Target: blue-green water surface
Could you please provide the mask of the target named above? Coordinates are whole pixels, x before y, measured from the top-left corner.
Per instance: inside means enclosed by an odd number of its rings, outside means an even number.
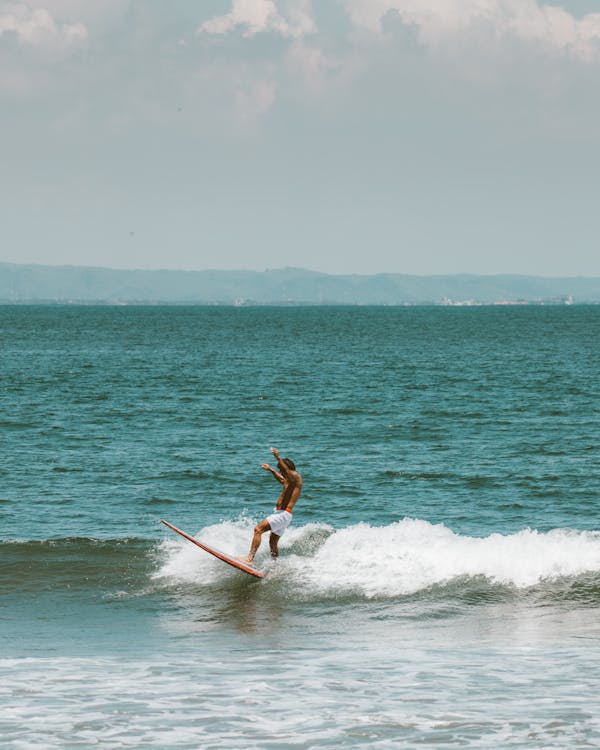
[[[10,748],[140,747],[183,748],[591,747],[600,743],[600,532],[600,381],[600,307],[380,308],[265,308],[0,306],[0,464],[1,574],[0,736]],[[259,464],[272,461],[271,445],[293,458],[305,482],[292,527],[281,540],[281,558],[270,562],[265,543],[256,560],[268,577],[258,582],[222,564],[162,527],[161,517],[234,555],[246,553],[254,524],[272,510],[279,487]]]

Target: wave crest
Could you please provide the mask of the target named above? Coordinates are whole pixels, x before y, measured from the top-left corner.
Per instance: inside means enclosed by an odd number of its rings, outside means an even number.
[[[376,527],[361,523],[337,530],[322,524],[293,527],[282,538],[280,545],[281,556],[275,565],[269,559],[266,537],[256,559],[257,567],[269,570],[271,574],[266,582],[284,583],[288,592],[317,597],[351,595],[368,598],[405,596],[464,579],[484,578],[491,584],[524,589],[548,581],[600,572],[600,532],[558,529],[547,532],[525,529],[511,535],[493,534],[482,538],[459,535],[444,526],[417,519],[406,518],[385,527]],[[185,540],[172,539],[161,543],[162,563],[155,576],[200,584],[211,583],[240,574],[209,555],[201,553]],[[237,520],[206,527],[197,536],[208,544],[234,555],[247,553],[254,521],[240,516]]]
[[[442,524],[434,525],[422,520],[408,518],[380,529],[363,523],[343,529],[330,536],[307,565],[307,578],[310,586],[323,593],[337,591],[361,594],[367,597],[408,595],[436,586],[445,585],[462,578],[469,579],[483,577],[491,584],[525,588],[532,587],[545,581],[600,571],[600,533],[558,529],[543,533],[528,528],[511,535],[494,534],[481,538],[458,535]]]

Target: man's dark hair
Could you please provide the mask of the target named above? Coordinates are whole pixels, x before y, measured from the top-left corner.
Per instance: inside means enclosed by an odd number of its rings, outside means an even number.
[[[294,463],[291,459],[286,457],[282,459],[283,462],[290,470],[295,471],[296,468]]]

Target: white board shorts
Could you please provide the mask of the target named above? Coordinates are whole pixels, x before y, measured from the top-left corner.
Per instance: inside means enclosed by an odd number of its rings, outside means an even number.
[[[292,513],[285,510],[276,510],[265,519],[268,521],[271,529],[271,532],[278,536],[282,536],[286,529],[288,528],[292,521]]]

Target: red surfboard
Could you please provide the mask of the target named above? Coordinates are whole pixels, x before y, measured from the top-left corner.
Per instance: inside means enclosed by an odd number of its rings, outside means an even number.
[[[161,519],[161,522],[175,532],[215,557],[248,574],[258,578],[264,578],[266,574],[259,571],[250,565],[234,558],[211,547],[198,540],[192,536],[181,530],[165,520]]]

